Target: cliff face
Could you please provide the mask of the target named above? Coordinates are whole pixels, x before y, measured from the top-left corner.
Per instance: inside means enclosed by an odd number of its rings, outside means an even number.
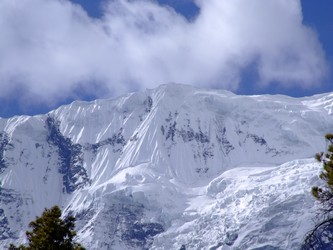
[[[297,160],[308,158],[325,149],[324,134],[332,131],[333,121],[331,110],[333,103],[333,93],[298,99],[284,96],[238,96],[226,91],[204,90],[176,84],[168,84],[155,89],[126,95],[115,99],[90,102],[75,102],[44,115],[31,117],[23,116],[0,120],[0,246],[16,240],[20,242],[29,222],[42,212],[44,208],[58,204],[67,212],[76,215],[80,242],[89,249],[216,249],[220,247],[236,249],[246,249],[250,247],[268,247],[288,249],[297,249],[305,233],[312,226],[311,213],[314,203],[309,194],[310,187],[315,183],[320,166],[310,160]]]

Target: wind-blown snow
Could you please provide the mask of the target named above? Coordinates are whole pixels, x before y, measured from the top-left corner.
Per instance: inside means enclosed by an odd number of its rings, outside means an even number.
[[[298,249],[306,232],[313,226],[315,203],[308,190],[317,182],[320,166],[311,159],[315,153],[325,149],[324,135],[331,131],[333,123],[332,115],[333,93],[304,98],[293,98],[285,96],[238,96],[226,91],[204,90],[176,84],[168,84],[152,90],[130,94],[114,99],[89,102],[75,102],[44,115],[30,117],[23,116],[0,120],[0,243],[2,247],[13,241],[21,242],[28,223],[45,208],[58,204],[68,213],[73,213],[77,218],[78,240],[89,249]]]

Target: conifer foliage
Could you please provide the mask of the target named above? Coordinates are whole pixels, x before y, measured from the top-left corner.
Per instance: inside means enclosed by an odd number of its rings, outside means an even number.
[[[9,246],[9,250],[56,250],[82,250],[86,249],[76,242],[72,239],[76,236],[75,225],[75,219],[73,216],[69,216],[64,219],[61,218],[61,209],[57,206],[55,206],[50,209],[45,209],[41,217],[37,217],[35,221],[30,222],[29,226],[33,230],[25,232],[27,237],[29,245],[27,246],[21,245],[17,247],[12,244]]]
[[[323,169],[319,175],[320,179],[324,181],[324,185],[320,187],[316,186],[312,188],[312,193],[315,198],[320,202],[320,209],[317,215],[319,222],[306,236],[302,249],[333,249],[333,134],[328,134],[324,137],[329,143],[326,153],[322,152],[315,155],[317,161],[321,162]]]
[[[333,134],[327,134],[325,137],[328,142],[330,143],[329,145],[326,153],[321,152],[321,153],[316,154],[316,156],[315,156],[318,161],[322,163],[323,167],[323,169],[319,176],[325,183],[324,187],[320,187],[316,186],[312,188],[312,193],[315,198],[319,201],[321,202],[323,212],[326,214],[331,212],[333,208]]]

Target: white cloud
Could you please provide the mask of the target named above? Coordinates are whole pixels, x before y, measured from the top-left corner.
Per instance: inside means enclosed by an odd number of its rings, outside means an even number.
[[[238,88],[242,75],[242,70],[255,61],[257,66],[257,72],[260,78],[258,84],[268,85],[275,81],[284,86],[299,86],[307,88],[318,85],[326,73],[327,67],[323,50],[314,31],[302,24],[302,14],[300,0],[200,0],[196,1],[200,9],[200,13],[195,20],[189,21],[169,8],[159,5],[152,1],[140,1],[114,0],[105,5],[103,18],[99,19],[91,19],[84,10],[66,0],[0,0],[0,97],[4,97],[19,87],[24,89],[27,97],[37,97],[45,103],[70,96],[79,88],[100,96],[112,93],[117,94],[146,87],[150,88],[166,82],[176,82],[208,87],[212,86],[234,90]],[[99,84],[103,87],[100,91]]]

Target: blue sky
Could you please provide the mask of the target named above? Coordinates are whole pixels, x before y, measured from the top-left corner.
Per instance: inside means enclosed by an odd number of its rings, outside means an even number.
[[[3,0],[0,4],[0,54],[0,117],[9,117],[15,115],[45,113],[52,109],[77,99],[90,100],[97,98],[109,98],[129,92],[153,88],[168,82],[177,82],[207,88],[216,88],[227,89],[239,94],[284,94],[298,97],[333,91],[332,73],[333,51],[333,20],[330,16],[333,9],[333,1],[295,0],[275,1],[245,0],[160,0],[156,1],[140,0],[63,0]]]

